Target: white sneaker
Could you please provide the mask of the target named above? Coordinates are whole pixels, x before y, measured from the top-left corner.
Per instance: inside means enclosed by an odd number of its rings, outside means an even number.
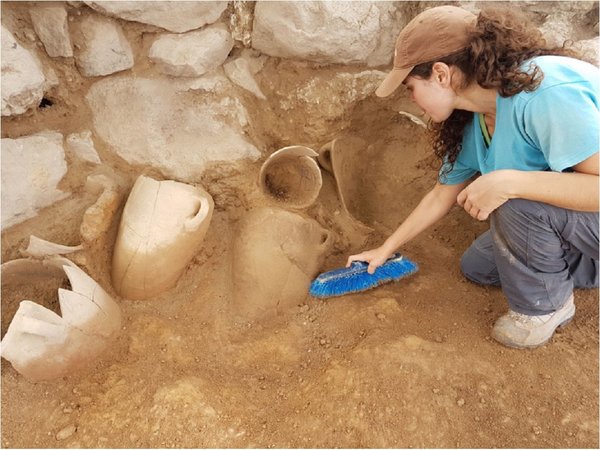
[[[566,302],[559,310],[549,314],[536,316],[532,316],[521,314],[511,310],[506,314],[497,320],[492,330],[491,335],[495,340],[507,346],[517,348],[532,348],[540,346],[549,341],[557,328],[566,326],[572,319],[575,313],[575,307],[573,293]]]

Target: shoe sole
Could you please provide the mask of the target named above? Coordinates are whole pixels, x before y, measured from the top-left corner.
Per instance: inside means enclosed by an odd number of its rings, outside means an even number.
[[[565,327],[572,321],[574,317],[574,312],[573,315],[565,320],[559,324],[557,326],[553,331],[551,335],[543,342],[529,345],[523,344],[525,345],[521,345],[511,342],[505,342],[499,339],[492,333],[490,336],[498,342],[507,347],[518,349],[531,349],[540,347],[544,345],[549,342],[552,338],[557,329],[561,329]]]

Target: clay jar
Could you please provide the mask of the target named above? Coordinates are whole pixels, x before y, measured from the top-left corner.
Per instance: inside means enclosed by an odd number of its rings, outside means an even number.
[[[256,319],[270,316],[301,303],[307,294],[310,283],[317,273],[324,255],[331,245],[331,234],[315,221],[281,209],[265,207],[251,211],[240,221],[234,244],[233,274],[234,284],[232,303],[236,313],[248,319]]]
[[[190,261],[197,252],[207,232],[213,212],[214,204],[211,196],[201,188],[174,181],[158,181],[141,175],[135,182],[123,211],[113,256],[112,279],[115,290],[123,297],[134,300],[145,299],[158,295],[174,286]]]
[[[278,150],[269,156],[262,166],[260,171],[258,183],[263,193],[274,202],[288,208],[297,209],[302,209],[312,205],[318,196],[322,185],[322,176],[317,163],[314,158],[319,155],[313,150],[303,146],[289,146]]]

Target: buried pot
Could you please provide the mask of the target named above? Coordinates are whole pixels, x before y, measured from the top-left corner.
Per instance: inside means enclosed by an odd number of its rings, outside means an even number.
[[[301,146],[289,146],[278,150],[269,156],[261,168],[259,176],[259,185],[263,193],[269,198],[282,206],[297,209],[306,208],[313,204],[319,194],[322,184],[322,179],[319,167],[314,158],[318,156],[317,152],[307,147]]]
[[[205,236],[211,220],[214,204],[211,196],[201,188],[174,181],[158,181],[142,175],[136,180],[123,211],[113,255],[112,279],[115,290],[123,297],[134,300],[144,299],[158,295],[174,286],[197,251]]]
[[[359,208],[357,203],[362,187],[357,181],[357,171],[363,170],[356,162],[360,160],[360,155],[363,154],[367,144],[363,139],[352,136],[347,136],[341,138],[335,139],[321,147],[318,158],[318,162],[322,167],[333,175],[335,180],[339,198],[343,209],[349,216],[356,220],[356,215]]]
[[[315,221],[285,210],[266,207],[250,211],[239,224],[234,243],[233,272],[233,306],[238,314],[248,319],[256,319],[270,316],[296,305],[306,297],[310,283],[319,270],[324,255],[333,243],[331,233],[323,228]]]
[[[14,368],[30,381],[44,381],[59,378],[70,374],[97,359],[119,332],[121,325],[121,314],[119,306],[97,283],[75,264],[65,258],[55,257],[49,260],[41,261],[25,259],[14,260],[1,265],[3,290],[17,288],[21,285],[36,285],[45,286],[52,279],[68,278],[72,290],[58,288],[58,297],[61,315],[37,303],[27,300],[21,301],[1,343],[1,356],[10,361]]]

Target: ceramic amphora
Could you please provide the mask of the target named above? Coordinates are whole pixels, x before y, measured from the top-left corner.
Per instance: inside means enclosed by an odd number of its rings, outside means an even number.
[[[320,226],[316,221],[282,209],[267,207],[250,211],[240,222],[234,243],[233,262],[233,306],[238,314],[248,319],[256,319],[270,316],[301,303],[308,294],[309,285],[320,269],[323,257],[331,246],[332,240],[331,233]]]
[[[211,196],[201,188],[170,180],[158,181],[142,175],[135,182],[123,211],[113,254],[112,277],[113,285],[118,294],[128,299],[137,300],[150,298],[160,294],[174,286],[198,250],[207,232],[211,220],[214,204]]]

